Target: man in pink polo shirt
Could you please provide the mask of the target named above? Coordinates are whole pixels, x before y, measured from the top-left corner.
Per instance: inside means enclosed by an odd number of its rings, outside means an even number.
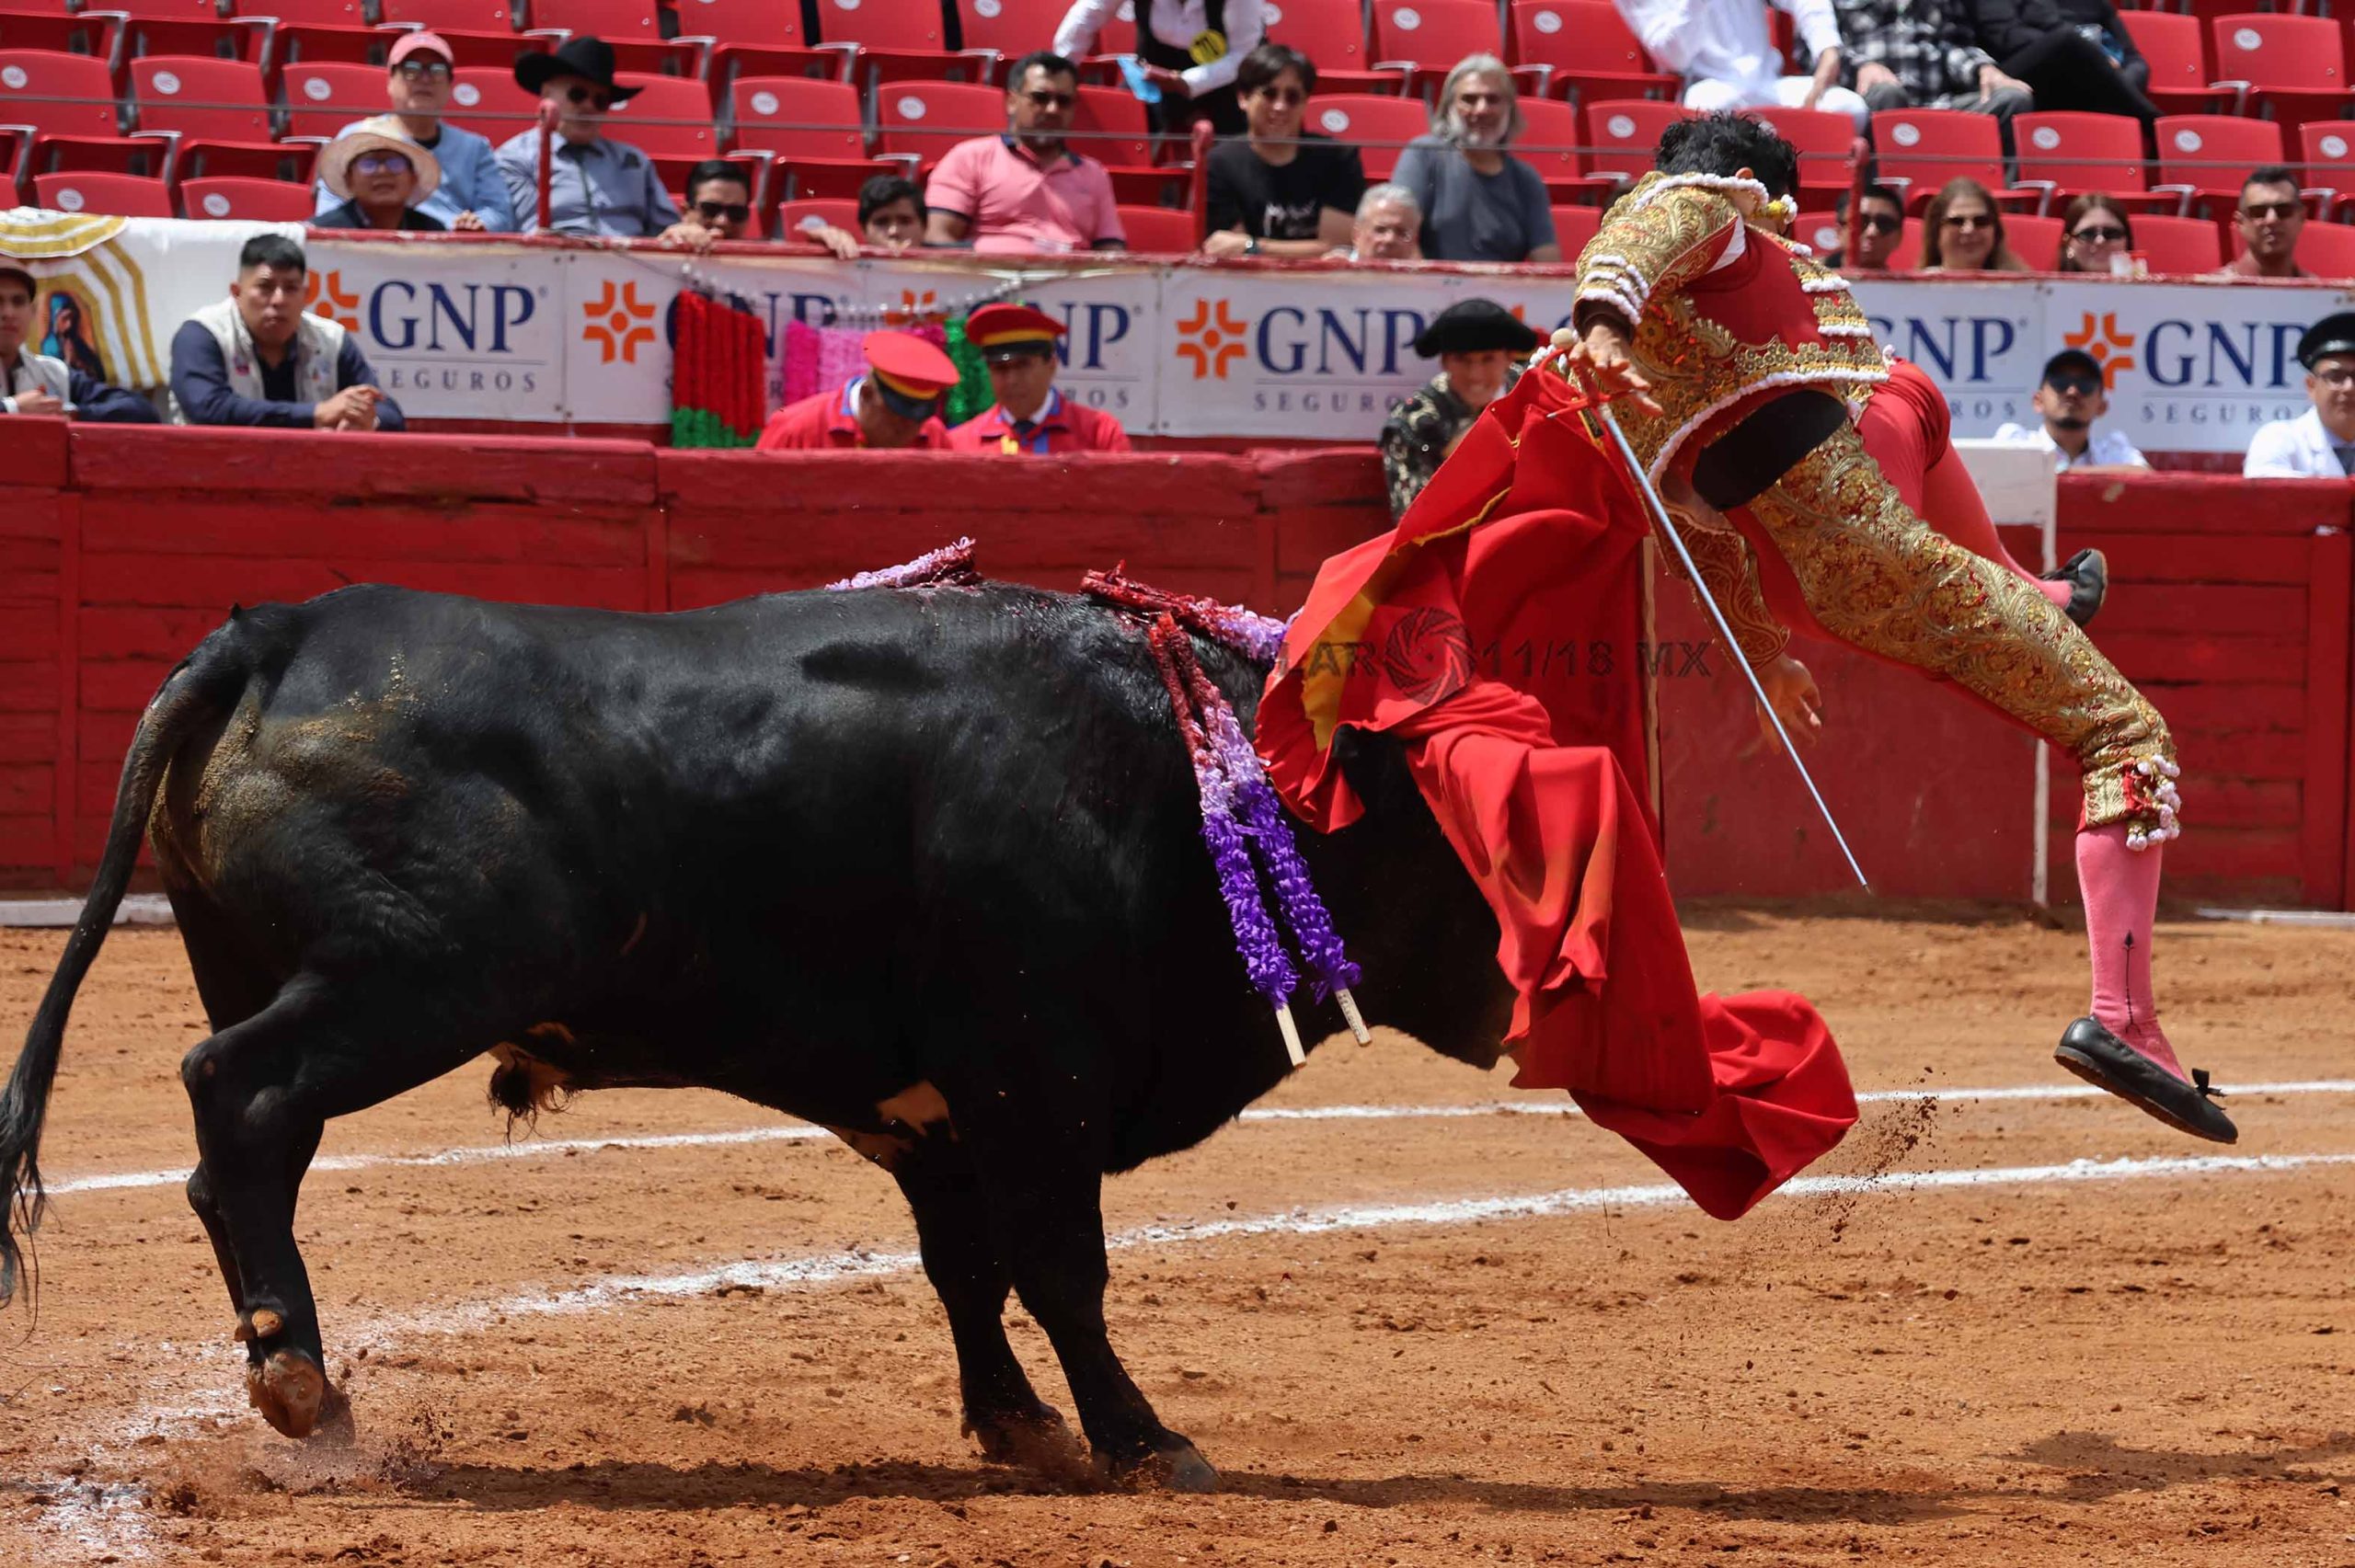
[[[1009,132],[958,143],[936,165],[926,189],[927,245],[970,245],[976,252],[1001,254],[1125,248],[1125,240],[1109,177],[1101,163],[1068,149],[1063,139],[1076,107],[1076,69],[1071,61],[1043,50],[1023,57],[1009,76]]]

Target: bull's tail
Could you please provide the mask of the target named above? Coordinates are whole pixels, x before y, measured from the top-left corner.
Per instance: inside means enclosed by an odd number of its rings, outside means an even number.
[[[75,993],[103,944],[133,869],[152,806],[169,761],[194,725],[221,709],[244,682],[244,660],[236,655],[235,623],[212,636],[167,676],[142,716],[124,766],[106,844],[87,898],[37,1013],[0,1101],[0,1307],[14,1296],[24,1242],[42,1219],[46,1197],[37,1162],[47,1103],[62,1056],[63,1040]]]

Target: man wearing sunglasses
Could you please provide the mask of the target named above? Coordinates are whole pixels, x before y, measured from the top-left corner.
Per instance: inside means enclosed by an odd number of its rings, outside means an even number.
[[[1072,61],[1042,50],[1021,58],[1008,75],[1008,132],[957,143],[942,157],[926,188],[928,246],[969,246],[979,254],[1014,254],[1126,248],[1110,179],[1101,162],[1069,149],[1064,141],[1077,104],[1077,71]]]
[[[2302,335],[2297,349],[2298,361],[2306,368],[2305,389],[2313,406],[2297,418],[2262,425],[2249,443],[2243,472],[2248,477],[2342,477],[2355,475],[2355,313],[2341,312],[2323,318]]]
[[[741,166],[724,159],[707,159],[696,165],[690,172],[685,185],[686,203],[683,219],[661,235],[664,243],[684,244],[704,250],[718,240],[735,241],[758,238],[752,223],[752,190],[748,172]]]
[[[2147,460],[2123,433],[2114,430],[2095,431],[2094,425],[2108,409],[2103,372],[2098,362],[2083,349],[2064,349],[2048,360],[2031,405],[2042,420],[2036,428],[2007,422],[1995,431],[1996,441],[2040,447],[2053,454],[2055,472],[2148,469]]]
[[[1023,455],[1057,455],[1081,452],[1129,452],[1132,447],[1120,425],[1112,416],[1066,398],[1052,383],[1057,365],[1056,340],[1066,333],[1063,324],[1029,305],[994,303],[971,312],[965,325],[966,338],[983,357],[997,402],[989,410],[948,430],[950,450]]]
[[[1858,212],[1851,217],[1852,194],[1844,190],[1838,198],[1834,209],[1839,221],[1839,248],[1823,258],[1826,266],[1844,270],[1886,270],[1901,240],[1904,220],[1902,202],[1895,191],[1883,185],[1867,184],[1855,202]]]
[[[488,137],[448,122],[442,116],[451,93],[454,54],[446,40],[429,31],[402,34],[387,56],[390,113],[346,124],[338,133],[339,140],[359,131],[372,131],[407,139],[431,154],[441,182],[418,204],[418,212],[450,230],[507,232],[515,228],[505,181],[498,166],[493,146]],[[317,185],[316,209],[323,214],[342,201],[321,181]]]
[[[604,136],[605,115],[637,93],[615,84],[615,61],[611,46],[592,35],[572,38],[552,52],[520,55],[512,72],[518,84],[555,108],[558,124],[551,164],[550,230],[557,233],[623,238],[663,236],[681,219],[649,155],[638,147]],[[538,229],[539,128],[534,124],[500,143],[497,155],[521,233]]]
[[[2221,276],[2237,278],[2304,278],[2312,276],[2296,264],[2295,253],[2306,219],[2296,172],[2277,165],[2254,170],[2244,183],[2236,207],[2235,226],[2245,251],[2222,270]]]

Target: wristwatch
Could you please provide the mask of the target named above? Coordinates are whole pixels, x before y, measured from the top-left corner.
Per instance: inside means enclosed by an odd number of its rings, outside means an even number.
[[[1243,254],[1247,257],[1256,256],[1260,253],[1260,242],[1257,236],[1246,236],[1246,245]]]

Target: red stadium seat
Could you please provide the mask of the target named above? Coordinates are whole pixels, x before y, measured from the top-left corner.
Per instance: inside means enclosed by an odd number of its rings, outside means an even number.
[[[12,8],[0,9],[0,50],[50,51],[92,56],[118,68],[120,64],[121,38],[116,17],[102,10],[77,15],[17,9],[29,0],[13,0]]]
[[[798,240],[805,228],[828,223],[856,235],[861,233],[856,200],[808,199],[782,202],[775,211],[772,233],[779,241],[791,242]]]
[[[1448,72],[1462,59],[1477,52],[1501,57],[1504,48],[1497,7],[1488,0],[1374,0],[1369,48],[1377,68],[1407,67],[1407,93],[1429,97],[1435,95]],[[1522,93],[1542,95],[1552,74],[1549,65],[1533,64],[1510,67]]]
[[[1080,151],[1109,166],[1135,167],[1151,165],[1155,156],[1143,104],[1125,88],[1081,86],[1077,88],[1078,100],[1072,120],[1073,144]]]
[[[1814,195],[1830,196],[1851,186],[1858,139],[1850,116],[1832,111],[1778,108],[1771,110],[1752,111],[1754,117],[1791,143],[1799,155],[1799,179],[1802,206]]]
[[[847,84],[798,77],[744,76],[737,78],[728,88],[727,109],[731,145],[791,156],[863,161],[866,152],[861,107],[857,92]]]
[[[73,171],[38,175],[33,180],[36,206],[71,212],[128,217],[167,218],[176,216],[166,182],[161,178],[94,171]]]
[[[711,157],[717,147],[709,94],[703,83],[680,77],[616,72],[615,82],[622,86],[638,90],[626,103],[615,103],[608,121],[608,134],[633,143],[650,155],[684,157]]]
[[[985,82],[992,79],[999,57],[994,50],[976,48],[962,52],[950,49],[945,12],[936,0],[899,0],[898,4],[879,5],[870,0],[815,0],[819,41],[827,46],[852,45],[859,52],[852,68],[856,80],[871,91],[882,83],[906,80]],[[1029,47],[1046,48],[1044,40]]]
[[[496,145],[533,124],[537,114],[538,96],[524,91],[513,79],[511,67],[461,65],[454,72],[448,116],[453,122],[488,137]]]
[[[191,220],[225,220],[263,222],[307,222],[316,207],[312,188],[307,184],[234,177],[189,179],[178,182],[183,215]]]
[[[2338,280],[2355,280],[2355,228],[2341,224],[2309,221],[2301,232],[2294,258],[2300,267],[2315,277]],[[2246,248],[2235,243],[2235,257]]]
[[[1512,0],[1511,39],[1511,61],[1553,68],[1546,94],[1580,103],[1629,98],[1675,99],[1682,88],[1680,77],[1656,72],[1636,37],[1609,0]]]
[[[281,72],[282,93],[288,112],[284,134],[331,137],[356,120],[385,112],[387,108],[387,73],[379,66],[335,63],[291,63]]]
[[[562,29],[576,35],[590,34],[616,44],[628,40],[661,39],[656,0],[529,0],[528,19],[534,29]],[[261,5],[268,0],[247,0]]]
[[[480,32],[459,29],[434,29],[450,48],[453,65],[461,70],[469,67],[494,67],[510,72],[515,60],[523,52],[551,52],[558,40],[554,33],[517,33],[500,31]],[[384,30],[396,40],[401,29],[390,29]]]
[[[778,158],[771,167],[768,183],[769,193],[782,200],[855,200],[866,182],[879,176],[897,176],[914,179],[919,163],[914,156],[896,156],[857,160],[790,157]]]
[[[257,143],[271,140],[270,115],[258,65],[242,62],[202,57],[166,55],[133,59],[130,67],[132,92],[141,131],[175,131],[186,136]]]
[[[1526,124],[1525,132],[1514,142],[1513,152],[1537,170],[1550,189],[1577,185],[1586,175],[1576,109],[1565,101],[1526,97],[1520,104]]]
[[[304,26],[368,28],[365,0],[241,0],[236,8],[240,14],[272,17],[285,26]]]
[[[1588,164],[1593,174],[1635,179],[1651,170],[1660,136],[1669,124],[1691,113],[1673,103],[1632,99],[1592,102],[1581,110],[1587,129],[1586,143],[1592,150]]]
[[[2166,114],[2229,112],[2238,99],[2235,90],[2210,86],[2217,75],[2209,63],[2207,32],[2197,17],[2172,12],[2120,9],[2120,16],[2131,38],[2150,66],[2148,95]]]
[[[274,32],[274,23],[266,18],[190,18],[167,17],[132,17],[121,25],[121,52],[124,61],[156,55],[202,56],[262,63]]]
[[[1117,211],[1130,250],[1157,254],[1187,254],[1200,247],[1201,240],[1199,221],[1191,212],[1167,208],[1122,205]]]
[[[929,165],[958,143],[1000,132],[1006,123],[1005,93],[999,87],[970,83],[896,83],[875,91],[874,110],[881,152],[917,154]]]
[[[37,138],[27,157],[24,173],[28,179],[34,174],[54,172],[104,172],[128,174],[143,177],[161,177],[178,173],[175,137],[63,136],[43,133]]]
[[[398,31],[343,25],[286,24],[276,27],[269,35],[267,57],[263,63],[266,79],[276,81],[276,74],[285,64],[295,63],[370,64],[383,74],[389,50],[400,36]]]
[[[2215,271],[2222,264],[2222,247],[2217,225],[2209,220],[2156,213],[2134,213],[2131,219],[2133,250],[2143,255],[2150,272],[2155,275],[2197,275]]]
[[[1556,205],[1551,211],[1557,241],[1566,260],[1574,260],[1598,231],[1604,212],[1602,207],[1584,205],[1563,206]]]
[[[0,212],[24,204],[13,174],[0,169]]]
[[[2006,212],[2003,216],[2006,240],[2011,249],[2037,271],[2057,270],[2064,227],[2060,218]]]
[[[441,33],[454,30],[479,33],[514,30],[515,24],[508,0],[379,0],[379,21],[384,24],[411,24]]]
[[[2329,17],[2251,12],[2216,17],[2211,21],[2212,55],[2221,82],[2246,82],[2251,89],[2239,110],[2293,126],[2307,120],[2338,118],[2345,112],[2349,98],[2339,22]]]
[[[121,0],[121,4],[109,4],[101,8],[125,13],[134,17],[212,21],[221,15],[213,0]]]
[[[780,4],[775,0],[678,0],[675,8],[681,36],[707,36],[725,43],[798,48],[806,44],[798,4]]]
[[[1871,120],[1880,180],[1892,185],[1904,180],[1908,212],[1919,212],[1949,180],[1968,176],[1998,191],[2005,187],[1999,125],[1992,116],[1947,110],[1909,109],[1878,112]]]
[[[2355,120],[2313,120],[2300,126],[2305,187],[2329,193],[2324,200],[2325,210],[2336,208],[2339,203],[2355,200]]]
[[[194,139],[179,141],[172,162],[172,173],[176,185],[199,177],[234,177],[310,185],[319,147],[314,143],[293,140],[273,143],[219,143]]]
[[[1373,71],[1366,50],[1363,16],[1358,0],[1280,0],[1266,7],[1267,39],[1306,53],[1316,67],[1317,91],[1396,93],[1405,87],[1407,74],[1396,70]],[[969,6],[978,0],[965,0]]]
[[[90,56],[41,51],[0,50],[0,123],[30,125],[46,134],[113,138],[120,129],[113,83],[105,62]]]
[[[2056,196],[2065,197],[2093,190],[2119,194],[2142,192],[2146,187],[2141,122],[2130,117],[2076,112],[2029,112],[2015,117],[2013,129],[2021,185],[2049,184]]]
[[[2277,123],[2229,116],[2164,116],[2155,122],[2159,184],[2154,189],[2177,196],[2184,211],[2204,210],[2211,216],[2233,210],[2245,175],[2256,167],[2285,163],[2282,132]]]
[[[1389,178],[1406,143],[1430,132],[1430,110],[1420,99],[1362,94],[1318,95],[1308,103],[1304,120],[1304,129],[1358,146],[1366,177],[1374,182]]]

